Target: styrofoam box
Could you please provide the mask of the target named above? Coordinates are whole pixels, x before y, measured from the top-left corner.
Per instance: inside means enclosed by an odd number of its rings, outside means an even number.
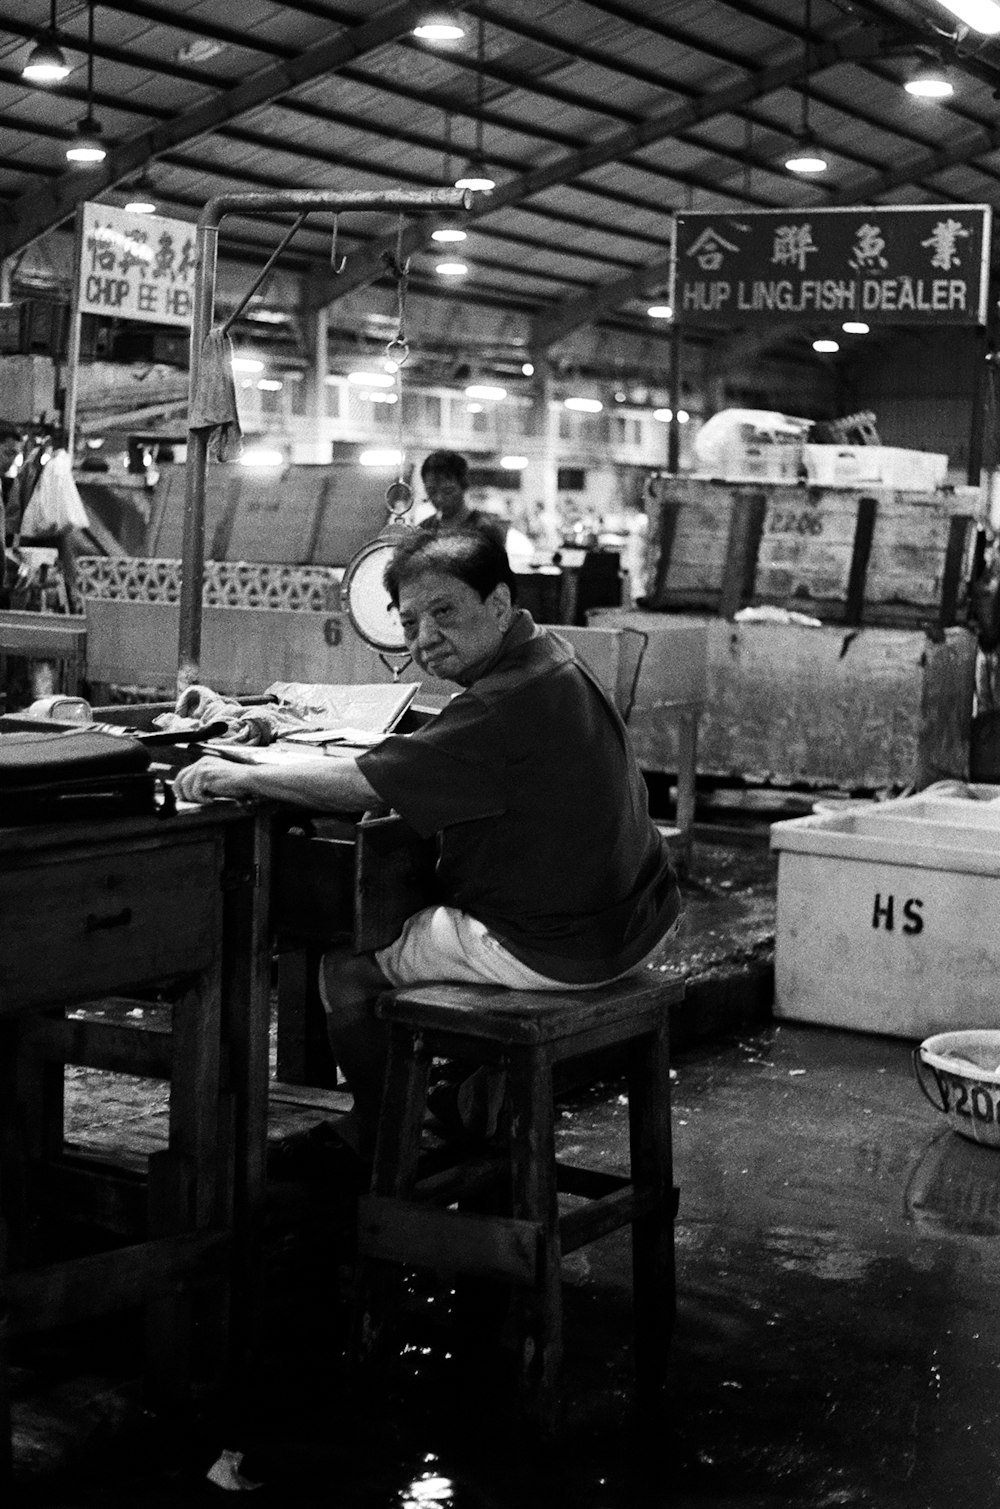
[[[743,482],[798,483],[803,446],[799,443],[778,443],[762,440],[735,443],[725,448],[716,469],[701,475],[718,481]]]
[[[773,824],[770,843],[779,855],[775,979],[775,1015],[780,1018],[918,1039],[946,1030],[1000,1026],[1000,931],[996,924],[1000,890],[1000,804],[940,799],[916,800],[903,812],[903,802],[870,805],[863,810],[820,814]]]
[[[814,485],[829,487],[851,487],[865,483],[905,491],[933,490],[943,485],[947,474],[948,458],[946,454],[883,446],[859,446],[805,443],[802,449],[802,457],[808,480]]]

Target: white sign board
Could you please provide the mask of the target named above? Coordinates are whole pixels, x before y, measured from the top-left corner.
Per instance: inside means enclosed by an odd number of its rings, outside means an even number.
[[[185,221],[132,213],[121,208],[94,203],[83,204],[80,256],[79,311],[153,323],[190,326],[194,300],[195,258],[195,225]]]

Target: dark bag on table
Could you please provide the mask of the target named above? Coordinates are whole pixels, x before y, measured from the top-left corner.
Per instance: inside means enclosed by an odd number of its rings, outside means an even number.
[[[77,729],[51,732],[23,731],[0,735],[0,826],[151,814],[157,811],[155,778],[150,770],[151,756],[138,741],[129,737]]]

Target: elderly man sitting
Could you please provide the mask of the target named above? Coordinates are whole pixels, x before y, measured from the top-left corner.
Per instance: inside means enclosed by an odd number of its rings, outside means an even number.
[[[244,766],[207,758],[179,773],[175,790],[186,800],[258,796],[321,811],[354,811],[385,803],[423,836],[437,835],[441,904],[416,912],[393,943],[369,956],[333,949],[324,958],[322,984],[332,1048],[354,1095],[354,1112],[343,1134],[363,1157],[371,1156],[387,1051],[383,1026],[374,1018],[374,1001],[386,988],[440,980],[543,990],[590,989],[641,967],[659,950],[680,912],[680,898],[664,841],[649,816],[646,790],[621,718],[595,679],[560,636],[536,624],[512,599],[513,578],[505,552],[493,535],[478,531],[433,535],[416,529],[397,547],[386,571],[386,585],[415,662],[430,675],[458,683],[462,689],[434,720],[410,735],[391,735],[353,760],[316,759],[290,769]]]

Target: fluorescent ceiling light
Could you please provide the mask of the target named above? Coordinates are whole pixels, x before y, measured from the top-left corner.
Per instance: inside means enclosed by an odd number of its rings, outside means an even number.
[[[922,70],[905,82],[904,89],[914,97],[929,99],[942,99],[951,97],[954,93],[954,87],[948,78],[939,70],[928,68]]]
[[[529,377],[533,375],[535,370],[534,365],[530,362],[526,362],[522,364],[521,369],[522,375]]]
[[[154,214],[158,206],[147,196],[138,194],[128,200],[124,207],[127,212],[138,214]]]
[[[372,388],[379,388],[390,387],[394,385],[394,377],[387,372],[354,371],[347,374],[348,382]]]
[[[602,411],[603,405],[600,400],[583,397],[569,397],[564,400],[564,407],[569,410],[586,413],[596,414]]]
[[[360,464],[364,466],[389,468],[401,466],[402,456],[400,451],[395,449],[371,449],[361,453],[359,458]]]
[[[647,309],[647,313],[650,318],[667,320],[672,319],[673,315],[672,307],[668,305],[652,305]]]
[[[671,422],[673,417],[673,411],[670,407],[657,409],[653,411],[653,418],[658,421],[665,423]]]
[[[812,349],[818,353],[825,354],[830,354],[835,353],[841,349],[837,340],[822,338],[812,341]]]
[[[518,471],[525,469],[528,465],[528,457],[520,455],[508,455],[500,457],[500,467],[505,470]]]
[[[473,399],[482,399],[496,401],[502,401],[506,396],[506,388],[484,384],[472,384],[465,388],[465,397]]]
[[[284,462],[283,453],[279,450],[267,448],[255,448],[244,451],[239,459],[239,464],[246,467],[269,468],[281,467]]]
[[[397,403],[397,394],[394,392],[387,392],[380,390],[373,390],[371,391],[363,391],[360,395],[361,398],[372,402],[391,405]]]
[[[280,380],[271,378],[262,378],[258,380],[257,387],[261,391],[276,392],[282,390],[283,384]]]
[[[466,263],[459,261],[445,261],[437,264],[435,269],[438,275],[445,277],[461,277],[467,275],[469,270]]]
[[[1000,32],[1000,7],[995,0],[940,0],[944,7],[958,19],[974,30],[986,35],[994,35]]]
[[[827,171],[828,164],[825,158],[810,144],[799,144],[790,157],[785,160],[785,166],[788,170],[801,175],[810,175],[817,174]]]
[[[453,14],[445,10],[438,12],[429,12],[413,29],[413,35],[425,41],[451,41],[458,40],[466,34],[464,28]]]
[[[458,243],[467,239],[467,232],[456,226],[442,226],[432,231],[432,239],[440,243]]]
[[[233,356],[231,364],[232,370],[237,373],[261,373],[264,369],[264,361],[255,358],[239,356]]]
[[[479,402],[471,402],[466,405],[466,412],[473,414],[481,413],[484,409],[484,405]]]
[[[869,334],[870,328],[868,323],[861,321],[847,321],[842,323],[842,329],[846,334],[861,335]]]

